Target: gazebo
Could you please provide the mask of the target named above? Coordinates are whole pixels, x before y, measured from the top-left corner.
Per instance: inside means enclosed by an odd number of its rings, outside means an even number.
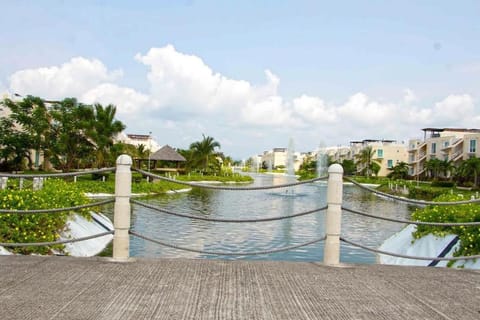
[[[180,167],[180,163],[187,161],[185,158],[171,147],[169,145],[165,145],[158,150],[154,153],[150,155],[149,159],[138,159],[137,165],[140,166],[140,161],[148,161],[150,166],[149,169],[158,171],[169,172],[174,172],[183,171],[184,169]],[[157,168],[157,164],[161,164],[161,168]]]

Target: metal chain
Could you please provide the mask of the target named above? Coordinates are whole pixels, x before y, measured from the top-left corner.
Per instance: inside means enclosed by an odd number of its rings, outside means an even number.
[[[454,223],[447,223],[427,222],[419,221],[405,220],[390,218],[378,216],[367,213],[352,209],[348,208],[342,206],[342,209],[348,212],[372,218],[389,221],[394,222],[409,224],[421,225],[438,226],[452,227],[457,226],[480,226],[480,222],[476,222]]]
[[[346,243],[356,247],[364,249],[368,251],[380,254],[409,259],[420,260],[444,261],[467,260],[475,259],[479,259],[480,255],[464,256],[446,258],[444,257],[432,257],[414,256],[399,254],[380,250],[371,248],[360,244],[355,242],[350,241],[340,236],[340,240]]]
[[[17,247],[38,246],[46,246],[53,245],[70,243],[83,241],[92,239],[115,233],[114,232],[113,230],[111,231],[105,232],[89,236],[73,239],[66,240],[62,240],[50,242],[45,242],[23,243],[0,243],[0,246],[7,247]]]
[[[475,203],[480,203],[480,199],[466,200],[462,201],[448,202],[440,202],[430,201],[418,200],[410,199],[393,195],[376,190],[363,185],[357,182],[350,178],[344,177],[345,180],[352,183],[357,186],[367,191],[390,198],[396,200],[407,203],[421,205],[445,205],[443,206],[450,205],[466,204]]]
[[[18,174],[0,173],[0,177],[20,178],[24,178],[53,177],[57,177],[78,176],[99,173],[111,171],[115,171],[117,167],[108,167],[110,168],[105,168],[85,171],[79,172],[57,173],[47,174]]]
[[[325,240],[325,236],[321,238],[297,245],[276,249],[259,251],[247,252],[221,252],[204,250],[200,250],[189,248],[187,248],[167,243],[144,236],[133,231],[129,231],[130,234],[137,237],[147,241],[151,242],[174,249],[204,254],[213,255],[236,256],[258,255],[276,253],[291,250],[309,245]]]
[[[299,185],[312,183],[317,181],[324,180],[328,178],[328,176],[324,176],[312,179],[290,183],[277,185],[256,187],[235,187],[219,186],[215,186],[189,182],[181,181],[161,176],[157,175],[151,173],[140,169],[132,168],[133,171],[136,171],[146,176],[162,180],[179,184],[186,185],[192,187],[197,187],[207,189],[225,190],[232,191],[246,191],[261,190],[283,188],[290,187]]]
[[[47,209],[24,210],[12,210],[0,209],[0,214],[28,214],[49,213],[53,213],[78,210],[87,208],[99,206],[115,202],[115,199],[108,199],[102,201],[81,205],[70,207],[61,208]]]
[[[142,202],[134,200],[131,200],[132,203],[142,206],[149,209],[175,216],[200,220],[216,222],[237,223],[249,223],[262,222],[273,221],[291,218],[307,215],[327,209],[327,206],[320,208],[298,213],[290,215],[274,217],[255,219],[229,219],[211,218],[180,213],[175,212],[164,209]]]

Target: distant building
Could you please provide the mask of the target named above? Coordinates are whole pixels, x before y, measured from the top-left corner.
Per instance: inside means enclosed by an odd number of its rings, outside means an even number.
[[[268,168],[274,169],[283,168],[287,168],[288,158],[288,148],[273,148],[272,150],[266,151],[261,155],[259,160],[260,162],[260,166],[264,165]],[[306,155],[298,152],[294,152],[293,158],[294,170],[298,171]]]
[[[408,152],[409,156],[408,160],[410,175],[416,177],[423,176],[426,172],[425,164],[427,160],[436,159],[452,161],[454,165],[458,167],[462,161],[472,157],[480,157],[480,152],[478,146],[478,142],[480,139],[480,129],[448,128],[423,128],[424,134],[423,139],[413,139],[409,140],[409,147]]]
[[[149,150],[153,152],[157,151],[161,146],[153,139],[151,135],[139,134],[126,134],[122,132],[116,137],[115,141],[133,145],[137,147],[143,144],[145,148],[145,150]]]

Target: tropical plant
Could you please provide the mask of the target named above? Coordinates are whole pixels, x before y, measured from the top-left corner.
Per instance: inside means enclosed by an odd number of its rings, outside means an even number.
[[[93,115],[88,130],[88,136],[94,141],[96,152],[96,167],[103,167],[107,165],[113,165],[115,158],[109,158],[109,152],[114,143],[113,138],[119,133],[124,130],[126,126],[120,121],[115,119],[116,107],[110,104],[105,107],[98,103],[93,106]]]
[[[341,164],[344,170],[344,174],[347,175],[354,175],[356,171],[356,168],[354,160],[344,159]]]
[[[476,188],[478,185],[478,176],[480,173],[480,158],[472,157],[462,162],[457,171],[457,176],[460,178],[467,180],[467,181],[473,177],[473,184]]]
[[[392,171],[386,176],[393,179],[405,179],[409,176],[408,175],[409,168],[407,163],[402,161],[402,162],[397,163],[397,164],[388,170]]]
[[[442,160],[435,158],[434,158],[427,160],[425,163],[425,169],[427,170],[429,177],[435,180],[439,178],[438,177],[440,173],[442,170]]]
[[[205,173],[209,172],[209,166],[214,167],[218,166],[218,162],[216,159],[216,154],[215,149],[220,147],[220,143],[218,142],[212,137],[202,134],[203,138],[201,141],[194,142],[190,145],[191,155],[191,160],[194,167],[200,167],[203,171]]]
[[[361,167],[362,172],[368,177],[370,177],[373,170],[372,165],[372,163],[376,162],[378,163],[382,160],[378,159],[374,159],[374,157],[376,150],[373,149],[372,146],[367,146],[361,150],[359,154],[356,155],[357,160],[356,164]]]

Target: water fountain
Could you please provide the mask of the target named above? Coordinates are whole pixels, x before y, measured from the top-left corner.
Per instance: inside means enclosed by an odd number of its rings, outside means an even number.
[[[294,143],[292,138],[290,138],[288,146],[287,153],[286,158],[287,156],[286,162],[286,166],[287,170],[286,174],[289,178],[288,179],[289,182],[293,182],[295,179],[294,157]],[[295,195],[295,191],[294,187],[290,187],[285,189],[285,194],[288,195],[293,196]]]
[[[326,150],[322,142],[318,148],[316,160],[317,162],[316,168],[317,170],[317,176],[319,177],[326,176],[328,172],[328,155],[326,154]]]

